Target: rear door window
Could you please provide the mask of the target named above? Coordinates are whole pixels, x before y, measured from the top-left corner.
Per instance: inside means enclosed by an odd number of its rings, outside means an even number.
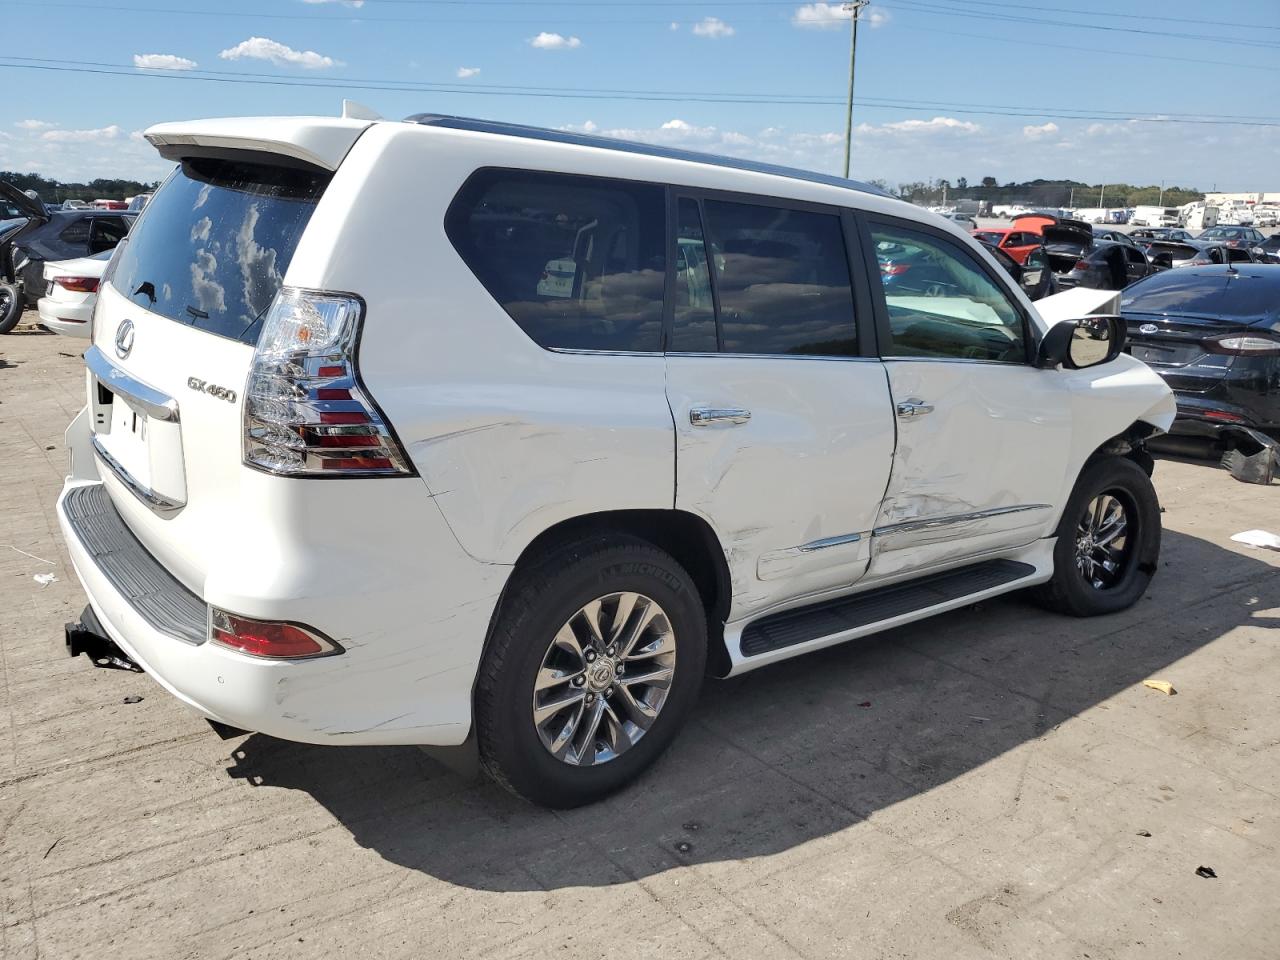
[[[457,252],[488,292],[529,337],[544,348],[644,352],[660,352],[666,263],[665,188],[652,184],[560,174],[510,170],[481,170],[468,181],[446,214],[446,231]]]
[[[250,344],[256,343],[263,318],[281,284],[300,238],[330,177],[326,172],[225,159],[186,160],[155,195],[124,244],[111,281],[115,288],[138,304],[179,323]]]
[[[855,356],[858,352],[848,257],[840,218],[836,214],[778,206],[707,199],[702,205],[718,306],[721,349],[726,353],[816,356]]]

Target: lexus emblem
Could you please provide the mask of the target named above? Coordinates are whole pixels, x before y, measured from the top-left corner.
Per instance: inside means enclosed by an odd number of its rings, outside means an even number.
[[[133,347],[135,331],[133,322],[126,318],[118,327],[115,338],[115,352],[119,358],[124,359],[128,357]]]
[[[1139,328],[1139,332],[1143,334],[1149,335],[1157,333],[1159,329],[1158,325],[1153,323],[1143,323]]]

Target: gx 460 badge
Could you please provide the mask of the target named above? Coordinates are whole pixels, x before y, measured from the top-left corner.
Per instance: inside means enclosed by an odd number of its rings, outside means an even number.
[[[187,381],[188,387],[194,390],[231,403],[235,403],[237,399],[237,393],[233,390],[211,383],[195,377],[189,377]]]

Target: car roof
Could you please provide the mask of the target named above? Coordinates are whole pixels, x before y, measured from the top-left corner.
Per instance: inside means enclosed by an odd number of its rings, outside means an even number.
[[[827,174],[756,161],[575,132],[442,114],[422,113],[405,118],[406,122],[455,130],[483,133],[571,145],[590,147],[657,158],[680,160],[834,186],[883,197],[890,197],[888,193],[867,183]]]

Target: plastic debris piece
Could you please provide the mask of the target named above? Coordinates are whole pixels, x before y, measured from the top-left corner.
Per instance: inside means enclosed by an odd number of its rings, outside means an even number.
[[[1252,529],[1230,536],[1232,541],[1259,548],[1280,550],[1280,535],[1257,529]]]
[[[1145,830],[1137,831],[1137,836],[1145,838],[1149,838],[1153,836],[1149,831]]]
[[[861,708],[870,708],[872,705],[871,701],[864,701],[857,704]]]
[[[2,545],[22,555],[27,557],[49,565],[56,565],[54,561],[48,560],[22,550],[11,544],[4,544]]]
[[[131,695],[124,697],[122,702],[125,704],[135,704],[143,701],[143,697],[136,695]]]
[[[43,587],[47,586],[52,583],[57,582],[57,577],[52,573],[43,573],[32,576],[34,581]]]
[[[1143,680],[1143,686],[1163,693],[1170,696],[1176,695],[1176,690],[1170,682],[1164,680],[1152,679]]]
[[[678,852],[684,854],[690,853],[693,849],[692,844],[686,841],[681,841],[676,844],[675,847]]]
[[[1210,867],[1200,866],[1195,871],[1196,875],[1202,878],[1217,878],[1217,873]]]

